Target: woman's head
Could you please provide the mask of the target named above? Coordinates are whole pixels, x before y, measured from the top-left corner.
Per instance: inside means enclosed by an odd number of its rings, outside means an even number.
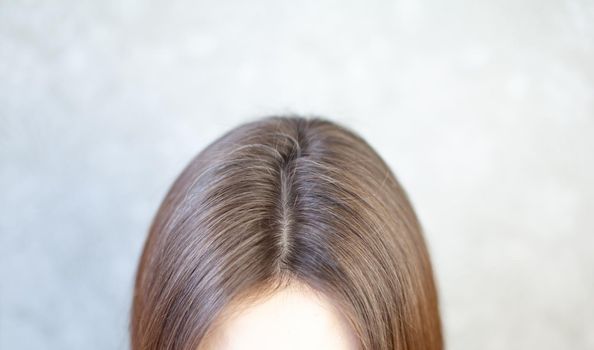
[[[324,119],[290,116],[265,118],[239,126],[216,140],[194,158],[175,181],[154,218],[137,273],[131,323],[132,349],[203,349],[232,312],[298,286],[301,291],[318,296],[344,319],[360,350],[408,349],[442,349],[442,338],[436,291],[430,262],[420,226],[405,193],[386,164],[366,142],[350,130]]]

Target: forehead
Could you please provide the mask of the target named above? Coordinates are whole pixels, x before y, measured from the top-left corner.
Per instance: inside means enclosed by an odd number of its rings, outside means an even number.
[[[327,349],[340,350],[358,350],[354,335],[343,316],[336,310],[326,297],[305,288],[285,288],[271,295],[240,308],[236,311],[231,310],[230,316],[219,322],[205,340],[199,350],[266,350],[270,349],[305,350]]]

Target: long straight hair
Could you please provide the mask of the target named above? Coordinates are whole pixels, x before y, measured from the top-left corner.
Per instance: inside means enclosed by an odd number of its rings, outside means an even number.
[[[328,296],[340,306],[363,350],[437,350],[443,348],[437,293],[429,256],[420,225],[406,194],[387,165],[367,142],[350,129],[320,117],[287,116],[269,116],[243,124],[229,131],[208,146],[191,161],[174,182],[153,219],[137,270],[130,322],[131,344],[133,350],[197,350],[213,323],[226,307],[251,291],[257,293],[271,292],[296,280]]]

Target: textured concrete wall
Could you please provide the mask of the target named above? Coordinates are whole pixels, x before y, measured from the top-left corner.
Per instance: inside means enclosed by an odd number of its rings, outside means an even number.
[[[313,113],[330,117],[360,132],[391,165],[410,194],[425,227],[439,281],[447,342],[449,349],[594,349],[594,162],[594,2],[587,0],[498,0],[224,1],[136,1],[132,0],[70,1],[4,1],[0,2],[0,349],[127,349],[127,317],[134,269],[151,216],[174,177],[195,153],[227,129],[258,116],[284,112]]]

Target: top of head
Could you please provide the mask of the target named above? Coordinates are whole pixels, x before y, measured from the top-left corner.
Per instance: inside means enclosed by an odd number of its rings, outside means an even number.
[[[405,193],[384,161],[362,138],[346,128],[324,119],[291,116],[265,118],[239,126],[219,138],[195,157],[176,180],[159,209],[151,226],[137,274],[131,324],[132,349],[197,349],[216,321],[231,304],[253,295],[271,295],[296,281],[327,296],[347,320],[361,349],[442,349],[442,342],[436,292],[431,268],[420,226]]]

